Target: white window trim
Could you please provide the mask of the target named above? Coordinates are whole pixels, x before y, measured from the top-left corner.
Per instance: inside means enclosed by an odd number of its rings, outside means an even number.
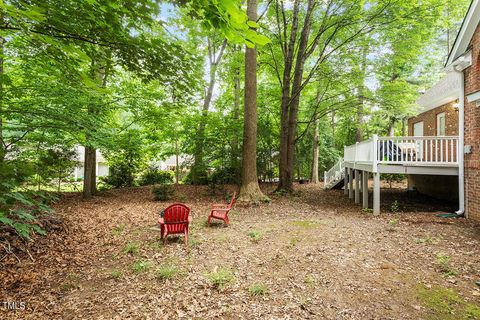
[[[444,112],[437,114],[436,121],[436,132],[437,136],[445,136],[446,134],[446,113]],[[443,116],[443,134],[440,133],[440,120]]]

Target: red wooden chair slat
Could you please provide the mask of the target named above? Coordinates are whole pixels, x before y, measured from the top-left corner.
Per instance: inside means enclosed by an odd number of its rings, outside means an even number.
[[[212,219],[216,219],[224,221],[226,225],[229,225],[229,220],[228,215],[229,211],[233,208],[235,201],[236,192],[234,192],[231,199],[230,203],[228,205],[222,204],[213,204],[208,219],[208,225],[210,225],[211,218]]]
[[[159,222],[161,234],[161,238],[164,239],[164,243],[167,244],[167,236],[170,234],[179,234],[183,233],[185,236],[185,244],[189,243],[188,242],[188,228],[189,224],[192,220],[191,216],[189,216],[190,210],[185,204],[176,203],[171,205],[164,210],[164,216],[160,218],[158,222]]]

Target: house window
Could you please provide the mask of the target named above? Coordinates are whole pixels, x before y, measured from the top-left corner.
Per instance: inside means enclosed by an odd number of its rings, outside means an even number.
[[[446,132],[445,119],[445,113],[441,113],[437,115],[437,136],[445,136]]]
[[[422,121],[420,122],[414,123],[413,130],[413,135],[416,137],[421,137],[425,134],[423,132],[424,130],[424,122]]]

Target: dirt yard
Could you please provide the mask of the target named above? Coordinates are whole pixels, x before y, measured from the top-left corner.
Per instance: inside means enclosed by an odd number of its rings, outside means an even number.
[[[271,203],[248,208],[237,206],[231,214],[231,226],[225,227],[219,223],[209,228],[205,224],[210,203],[222,201],[224,194],[220,192],[213,196],[208,188],[180,186],[174,201],[184,202],[191,207],[194,221],[191,228],[189,246],[185,247],[182,237],[172,237],[166,247],[161,244],[157,225],[158,212],[170,203],[152,201],[149,188],[109,191],[87,202],[76,195],[65,195],[55,207],[61,219],[48,227],[49,235],[27,246],[28,251],[5,255],[0,266],[0,318],[9,319],[165,319],[170,318],[205,319],[480,319],[480,288],[474,283],[480,279],[480,227],[462,219],[444,219],[435,217],[435,213],[452,210],[451,206],[427,199],[407,196],[398,189],[382,189],[382,216],[375,217],[346,198],[341,190],[323,191],[321,186],[303,185],[297,187],[298,193],[288,197],[271,195],[271,187],[263,186],[273,199]],[[13,311],[5,306],[5,302],[25,303],[25,309]]]

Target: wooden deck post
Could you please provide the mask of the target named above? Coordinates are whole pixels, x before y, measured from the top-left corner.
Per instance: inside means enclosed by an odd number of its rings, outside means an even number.
[[[360,203],[360,170],[355,170],[355,203]]]
[[[373,211],[374,215],[379,215],[380,213],[380,173],[378,172],[376,172],[372,175],[374,175],[374,183],[373,202]]]
[[[353,181],[353,169],[351,168],[349,168],[349,198],[352,199],[354,198]]]
[[[348,172],[349,172],[348,168],[345,167],[344,185],[344,195],[348,195],[349,191],[348,190]]]
[[[362,171],[362,195],[363,199],[362,208],[368,208],[368,181],[369,173],[366,171]]]

